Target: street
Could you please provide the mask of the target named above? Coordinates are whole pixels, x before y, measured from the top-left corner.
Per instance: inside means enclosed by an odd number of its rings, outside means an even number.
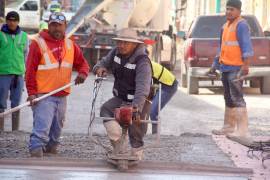
[[[232,150],[226,150],[226,148],[236,146],[236,149],[241,149],[241,153],[244,158],[240,162],[247,162],[246,149],[233,144],[228,140],[216,137],[212,140],[211,133],[212,128],[221,128],[223,123],[224,102],[221,87],[209,88],[200,88],[200,95],[187,95],[186,89],[179,87],[177,93],[161,113],[161,139],[159,148],[147,148],[145,154],[145,160],[163,162],[177,162],[229,167],[236,167],[238,159],[233,158],[240,155],[230,154]],[[82,85],[72,87],[72,93],[69,97],[68,102],[67,119],[63,131],[63,137],[61,138],[60,155],[63,158],[87,159],[92,160],[104,159],[105,154],[102,148],[86,143],[90,141],[87,136],[90,112],[95,75],[90,75],[86,82]],[[20,128],[22,132],[2,134],[1,141],[0,151],[0,155],[3,159],[24,158],[29,158],[27,145],[32,126],[32,113],[30,108],[27,107],[22,110],[22,118]],[[270,107],[267,106],[270,96],[259,94],[257,89],[245,88],[246,98],[248,108],[251,134],[257,138],[266,138],[270,136],[270,126],[268,114]],[[96,116],[99,116],[99,108],[103,102],[112,96],[111,90],[114,79],[110,76],[103,82],[97,98],[96,107]],[[92,134],[101,136],[103,141],[108,141],[106,137],[104,128],[100,119],[96,119],[92,128]],[[254,173],[258,176],[267,177],[267,170],[262,168],[260,160],[253,159],[260,171]],[[146,137],[146,145],[151,145],[155,141],[155,137],[151,135],[151,126],[149,126],[149,131]],[[9,115],[5,125],[8,132],[11,128]],[[203,86],[208,86],[210,82],[204,82]],[[178,78],[180,74],[176,69],[175,73]],[[253,168],[248,166],[240,166],[238,167]],[[24,101],[26,98],[26,92],[24,92]],[[50,156],[45,158],[53,160]],[[270,164],[266,160],[266,166]]]
[[[146,1],[134,0],[99,0],[95,1],[87,0],[21,0],[0,1],[0,44],[1,106],[1,111],[9,112],[11,99],[13,105],[21,96],[23,82],[33,85],[28,87],[30,98],[24,85],[21,104],[32,100],[41,94],[49,92],[69,82],[71,72],[74,83],[84,82],[88,69],[87,63],[91,66],[99,61],[108,52],[116,46],[118,51],[113,51],[107,56],[116,78],[115,93],[121,95],[121,91],[129,99],[135,90],[139,93],[140,85],[150,82],[150,68],[145,60],[150,59],[159,63],[151,63],[152,75],[153,79],[176,88],[177,92],[160,113],[157,134],[152,134],[151,120],[146,134],[139,133],[135,128],[122,131],[122,135],[109,139],[103,123],[104,117],[99,116],[101,105],[113,96],[112,91],[114,78],[111,74],[97,83],[95,75],[91,72],[85,82],[78,86],[74,85],[68,98],[67,111],[64,115],[65,105],[52,100],[53,105],[40,103],[35,112],[37,116],[41,115],[46,118],[38,123],[35,116],[35,127],[40,126],[40,131],[32,133],[33,121],[31,106],[25,107],[18,112],[0,117],[0,180],[23,179],[37,179],[52,180],[65,179],[133,180],[137,179],[148,180],[152,179],[215,180],[270,180],[270,105],[270,60],[269,46],[270,22],[270,0],[170,0],[150,0]],[[230,134],[211,133],[213,129],[219,129],[228,124],[238,128],[237,137],[243,140],[252,140],[241,144],[231,140]],[[223,80],[234,108],[226,108],[226,118],[224,117],[225,107],[222,82],[207,80],[220,77],[214,72],[218,69],[223,72]],[[134,115],[138,115],[134,107],[128,112],[131,118],[127,120],[119,113],[119,124],[127,128],[132,123],[143,123],[134,120]],[[55,119],[64,119],[63,128],[58,128],[59,124],[48,122],[45,112],[54,114]],[[243,90],[247,107],[242,100],[241,84],[236,83],[232,86],[230,81],[236,76],[234,83],[245,78]],[[159,64],[163,65],[172,71],[179,83],[177,88],[173,75]],[[134,134],[138,134],[125,145],[123,141]],[[5,103],[8,93],[12,94],[9,100],[7,110]],[[55,112],[45,111],[52,107],[58,107]],[[104,74],[103,69],[98,69],[97,74]],[[110,127],[113,136],[117,128]],[[39,36],[30,35],[39,31]],[[28,39],[33,42],[28,48]],[[226,126],[226,131],[235,131]],[[79,77],[72,69],[80,72]],[[132,142],[140,140],[139,145]],[[125,148],[118,148],[118,143]],[[55,98],[60,102],[63,98]],[[139,136],[144,136],[142,142]]]
[[[210,135],[212,129],[221,127],[223,123],[224,103],[221,86],[211,89],[207,88],[200,88],[200,95],[187,95],[185,88],[178,88],[178,91],[161,113],[161,135],[171,135],[178,136],[184,133],[203,134]],[[72,92],[68,99],[67,119],[63,131],[65,133],[87,133],[88,126],[90,119],[90,108],[91,106],[94,75],[91,74],[84,84],[79,86],[75,86],[72,88]],[[270,126],[268,114],[270,110],[269,104],[270,100],[270,95],[262,95],[258,93],[258,89],[252,88],[245,88],[246,93],[245,98],[247,104],[249,119],[249,124],[252,135],[270,136]],[[97,98],[96,107],[96,116],[99,116],[99,108],[103,102],[105,102],[108,98],[112,97],[112,90],[113,78],[108,76],[108,79],[103,81],[100,91]],[[22,119],[20,129],[24,131],[31,132],[32,126],[32,118],[31,109],[28,107],[22,110]],[[94,122],[99,125],[103,124],[99,119]],[[10,121],[6,122],[7,129],[10,129]],[[94,128],[94,131],[101,132],[102,128],[97,127],[98,130]],[[26,91],[24,91],[24,96],[22,102],[25,102],[26,96]],[[180,77],[178,71],[176,71],[176,77]],[[207,85],[211,83],[203,82]]]

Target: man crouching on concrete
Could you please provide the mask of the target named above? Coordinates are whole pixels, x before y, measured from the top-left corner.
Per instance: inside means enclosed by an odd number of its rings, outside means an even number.
[[[110,99],[102,105],[100,112],[100,117],[114,117],[114,110],[125,104],[130,104],[133,108],[139,110],[135,113],[139,114],[141,119],[145,119],[144,107],[146,99],[150,91],[152,73],[150,61],[146,53],[145,47],[138,37],[136,31],[129,29],[122,29],[118,34],[116,38],[112,39],[116,41],[117,46],[113,49],[93,67],[93,72],[99,76],[102,77],[107,75],[108,70],[110,69],[115,79],[113,89],[113,93],[114,97]],[[128,133],[131,146],[131,155],[135,155],[140,160],[142,159],[144,142],[143,141],[143,137],[146,132],[146,124],[139,123],[141,124],[132,123],[128,128]],[[113,146],[114,147],[120,141],[122,133],[122,129],[118,122],[104,119],[104,125]]]

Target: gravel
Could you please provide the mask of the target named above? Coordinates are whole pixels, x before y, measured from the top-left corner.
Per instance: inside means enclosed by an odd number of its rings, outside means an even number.
[[[173,162],[179,162],[200,164],[224,166],[231,167],[235,167],[235,166],[228,156],[220,150],[210,136],[202,134],[196,134],[186,133],[179,136],[162,135],[160,138],[160,142],[159,146],[146,148],[144,152],[144,160],[150,161]],[[59,153],[56,155],[45,156],[44,158],[49,160],[55,157],[59,157],[67,159],[76,159],[95,160],[106,159],[106,152],[102,147],[93,143],[87,135],[83,134],[74,134],[64,133],[60,140]],[[30,133],[26,132],[19,131],[15,132],[0,132],[0,159],[12,159],[29,158],[28,145]],[[150,135],[146,135],[145,140],[145,146],[153,145],[156,140],[156,136]],[[104,145],[111,146],[106,136],[98,136],[98,138]]]

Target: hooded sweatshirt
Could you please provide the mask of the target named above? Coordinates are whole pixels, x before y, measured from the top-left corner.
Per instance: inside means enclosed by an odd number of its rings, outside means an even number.
[[[31,95],[37,95],[37,89],[36,74],[38,67],[40,61],[42,56],[40,50],[40,49],[36,41],[32,41],[30,45],[29,52],[26,63],[26,73],[25,78],[26,82],[26,86],[28,93],[29,97]],[[48,47],[51,51],[56,59],[57,60],[61,63],[62,59],[63,52],[64,40],[57,40],[52,37],[48,32],[48,30],[44,30],[39,33],[39,34],[46,42],[46,43]],[[88,76],[89,70],[89,66],[80,49],[78,45],[74,43],[73,42],[74,50],[74,58],[73,67],[79,74],[83,74],[84,76]],[[65,96],[69,94],[63,91],[61,91],[57,93],[52,96]]]

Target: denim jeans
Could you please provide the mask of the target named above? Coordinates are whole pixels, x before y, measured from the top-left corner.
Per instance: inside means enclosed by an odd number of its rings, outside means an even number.
[[[224,97],[226,106],[231,108],[238,107],[246,107],[246,105],[245,101],[243,97],[243,81],[233,81],[236,79],[239,72],[240,71],[232,71],[230,72],[222,72],[222,77],[221,79],[223,84],[224,90]]]
[[[164,107],[170,100],[177,91],[178,87],[178,82],[176,79],[172,85],[172,86],[163,85],[162,83],[161,90],[161,111]],[[155,95],[152,101],[151,111],[150,113],[150,117],[152,121],[157,121],[158,115],[159,96],[159,90],[158,90]]]
[[[11,103],[11,108],[15,107],[19,105],[21,100],[24,83],[23,76],[11,75],[0,75],[0,111],[4,111],[7,107],[7,98],[8,100],[9,90],[10,92],[10,98],[9,96]]]
[[[133,124],[129,126],[128,130],[129,140],[132,148],[138,148],[143,146],[144,145],[143,138],[147,130],[147,124],[143,123],[138,124],[134,123]],[[114,117],[114,110],[115,108],[119,108],[122,105],[128,103],[117,97],[113,97],[103,104],[100,110],[100,116],[103,117]],[[141,118],[143,118],[145,115],[146,114],[141,114]]]
[[[67,99],[66,97],[60,97],[50,96],[40,101],[35,105],[32,108],[34,121],[33,122],[33,128],[32,132],[30,136],[30,140],[29,149],[32,150],[38,148],[42,148],[46,146],[53,146],[59,144],[59,139],[65,118]]]

